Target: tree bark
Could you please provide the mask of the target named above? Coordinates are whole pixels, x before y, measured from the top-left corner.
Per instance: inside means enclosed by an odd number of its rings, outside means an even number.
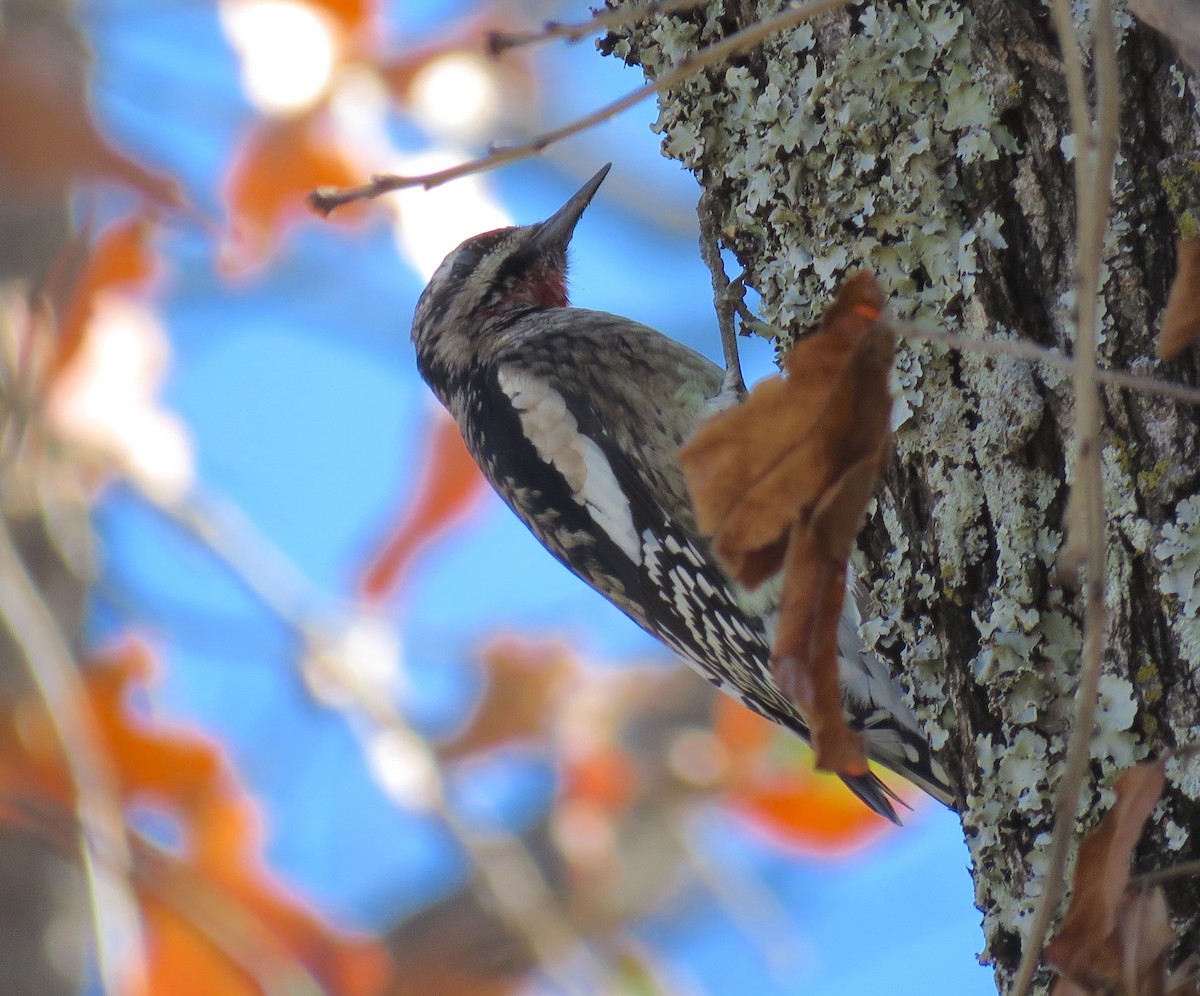
[[[722,240],[744,266],[746,283],[761,294],[758,313],[785,341],[813,326],[843,274],[865,265],[881,276],[898,318],[980,339],[1024,339],[1071,353],[1074,315],[1074,148],[1059,46],[1046,8],[1030,0],[929,0],[847,7],[772,38],[754,51],[697,75],[659,100],[664,152],[691,167],[723,210]],[[1026,360],[956,352],[909,339],[900,348],[895,379],[897,455],[860,539],[863,575],[879,611],[868,632],[902,679],[943,763],[953,772],[990,959],[1005,992],[1020,959],[1024,931],[1039,892],[1079,667],[1082,594],[1058,568],[1074,448],[1070,375]],[[1115,773],[1143,757],[1194,742],[1200,721],[1200,416],[1195,407],[1107,387],[1102,396],[1109,611],[1099,716],[1078,830],[1091,826],[1111,804]],[[1195,348],[1171,364],[1153,359],[1153,344],[1173,274],[1175,238],[1194,224],[1182,178],[1193,169],[1199,90],[1163,39],[1118,11],[1122,106],[1114,208],[1104,256],[1101,361],[1107,367],[1195,384],[1200,367]],[[781,9],[779,3],[729,0],[680,16],[654,18],[601,43],[654,77],[697,50]],[[1139,870],[1176,864],[1200,855],[1200,764],[1172,760],[1167,793],[1137,856]],[[1182,939],[1174,958],[1196,948],[1200,885],[1185,878],[1167,893]]]

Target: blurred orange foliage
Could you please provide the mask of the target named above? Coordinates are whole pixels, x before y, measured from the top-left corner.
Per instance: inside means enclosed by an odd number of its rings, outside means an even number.
[[[750,711],[727,696],[716,696],[714,720],[716,736],[728,753],[729,767],[724,786],[726,803],[734,810],[782,844],[810,853],[843,853],[862,848],[893,828],[891,824],[862,805],[837,776],[816,772],[797,755],[805,749],[792,735]]]
[[[329,185],[344,186],[359,182],[358,172],[339,151],[332,136],[328,111],[321,106],[292,117],[262,119],[247,136],[230,170],[226,186],[226,198],[234,242],[224,261],[227,268],[236,273],[263,263],[277,239],[290,225],[310,215],[304,201],[313,188]],[[361,206],[353,206],[337,215],[337,222],[353,222],[363,217]]]
[[[261,834],[255,806],[218,746],[196,733],[167,730],[129,708],[129,692],[150,680],[155,665],[146,645],[129,640],[115,650],[92,659],[83,676],[101,748],[118,781],[122,802],[147,806],[174,819],[183,839],[178,851],[165,851],[137,835],[131,836],[135,888],[147,937],[146,992],[188,996],[259,994],[267,977],[282,983],[288,975],[309,975],[331,994],[369,996],[384,992],[392,973],[390,959],[378,941],[342,933],[320,919],[271,875],[261,856]],[[18,803],[0,809],[0,816],[23,821],[19,801],[52,802],[65,809],[73,805],[73,789],[46,716],[30,703],[22,703],[5,714],[0,735],[0,796]]]
[[[181,206],[182,196],[177,182],[150,171],[121,152],[100,133],[86,104],[86,54],[82,40],[65,31],[55,30],[36,21],[0,34],[0,136],[0,170],[4,175],[9,196],[21,196],[45,203],[64,196],[67,184],[82,177],[101,178],[125,184],[148,199],[167,206]]]
[[[414,495],[402,508],[394,530],[364,571],[358,587],[360,595],[370,601],[377,602],[389,596],[399,587],[418,552],[445,530],[468,515],[484,489],[484,480],[467,450],[456,425],[451,418],[439,409],[429,432],[429,439],[422,463],[421,478],[409,492]]]
[[[139,290],[148,285],[158,272],[157,256],[150,242],[156,226],[149,216],[138,214],[109,225],[94,239],[85,251],[86,257],[73,277],[62,274],[63,282],[67,282],[58,327],[58,338],[51,365],[51,377],[59,373],[76,357],[83,340],[99,294],[111,290]],[[57,262],[56,272],[68,267],[67,256],[78,252],[78,247],[70,244]],[[86,242],[89,234],[85,231],[79,237]]]
[[[517,741],[546,741],[549,732],[548,728],[567,681],[577,672],[578,664],[565,648],[559,644],[501,637],[483,650],[482,662],[486,683],[483,693],[469,721],[439,752],[445,760],[462,757]]]
[[[314,6],[330,16],[347,35],[370,35],[378,28],[379,3],[375,0],[308,0]]]

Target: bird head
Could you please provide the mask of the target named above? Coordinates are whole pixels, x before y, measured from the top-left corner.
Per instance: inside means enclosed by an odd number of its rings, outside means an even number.
[[[484,361],[506,341],[501,330],[510,317],[533,310],[567,306],[568,247],[576,225],[611,167],[607,163],[550,217],[540,223],[499,229],[472,236],[447,255],[432,277],[417,304],[411,333],[423,375],[436,388],[435,380],[469,370],[472,364]]]

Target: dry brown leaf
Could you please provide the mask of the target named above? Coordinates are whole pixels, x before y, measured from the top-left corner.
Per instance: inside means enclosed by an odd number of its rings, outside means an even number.
[[[1177,242],[1177,267],[1162,321],[1162,326],[1156,347],[1156,354],[1160,359],[1169,360],[1174,358],[1200,337],[1200,238],[1183,238]]]
[[[888,384],[895,344],[893,331],[880,320],[885,300],[872,274],[864,271],[847,279],[817,332],[795,345],[784,361],[788,377],[773,377],[756,386],[744,404],[715,415],[701,426],[680,453],[701,530],[713,537],[715,552],[732,575],[752,588],[784,568],[779,628],[773,652],[773,670],[783,690],[792,697],[811,726],[817,767],[849,776],[866,773],[861,738],[844,724],[837,661],[837,627],[843,605],[848,557],[879,472],[889,458],[891,399]]]
[[[1132,855],[1149,816],[1161,795],[1164,783],[1164,761],[1146,761],[1125,771],[1116,784],[1117,802],[1082,843],[1075,868],[1072,898],[1059,933],[1046,947],[1046,961],[1085,992],[1118,990],[1127,975],[1139,979],[1135,993],[1161,992],[1166,973],[1161,960],[1174,939],[1164,901],[1160,906],[1151,893],[1127,893]],[[1071,992],[1060,985],[1055,993]]]
[[[501,639],[484,649],[483,660],[487,681],[482,699],[465,728],[438,750],[444,759],[458,758],[514,741],[543,738],[566,681],[576,671],[577,663],[565,649],[557,644],[514,639]]]
[[[1157,886],[1145,891],[1126,893],[1118,914],[1118,932],[1120,936],[1126,992],[1140,996],[1164,996],[1167,977],[1166,956],[1176,939],[1164,890]]]
[[[182,206],[182,194],[175,180],[153,173],[117,149],[98,130],[86,102],[86,57],[82,42],[69,33],[39,26],[26,26],[0,35],[0,136],[0,170],[12,195],[43,202],[59,198],[69,182],[82,176],[101,177],[127,185],[154,202],[171,207]]]
[[[1174,45],[1182,58],[1195,73],[1200,73],[1200,7],[1192,0],[1130,0],[1129,6],[1132,13],[1145,23],[1165,35]]]

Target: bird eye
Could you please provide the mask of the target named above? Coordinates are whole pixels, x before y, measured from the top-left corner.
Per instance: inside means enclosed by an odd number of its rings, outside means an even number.
[[[477,267],[484,257],[510,229],[505,228],[482,233],[469,239],[462,244],[455,255],[450,277],[454,281],[462,281]]]

